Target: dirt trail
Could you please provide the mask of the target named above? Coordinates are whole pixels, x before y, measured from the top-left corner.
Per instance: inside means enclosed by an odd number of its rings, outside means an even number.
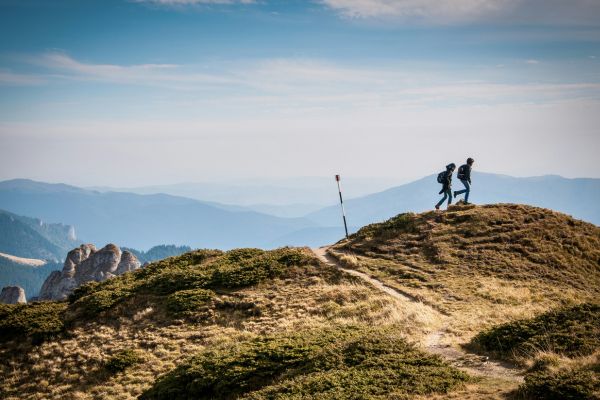
[[[467,352],[462,349],[445,344],[445,338],[448,325],[451,317],[444,314],[432,307],[422,303],[413,296],[386,285],[380,281],[364,273],[354,270],[345,268],[338,262],[336,258],[327,253],[328,247],[320,247],[322,248],[312,249],[316,256],[323,262],[327,264],[332,265],[345,272],[353,276],[360,278],[378,289],[401,301],[419,302],[424,307],[428,308],[431,313],[437,314],[443,323],[441,328],[431,332],[426,336],[423,342],[424,348],[429,352],[439,355],[448,361],[453,365],[472,375],[505,380],[519,383],[523,381],[522,371],[506,363],[494,360],[489,360],[487,357]]]

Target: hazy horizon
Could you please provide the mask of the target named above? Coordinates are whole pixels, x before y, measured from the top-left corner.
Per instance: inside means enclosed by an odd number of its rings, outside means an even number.
[[[88,180],[81,181],[53,180],[47,180],[30,177],[17,176],[4,178],[0,178],[0,182],[15,180],[27,180],[51,184],[63,184],[89,190],[104,189],[116,189],[121,190],[173,186],[198,185],[211,185],[254,186],[265,185],[283,187],[295,182],[306,184],[317,182],[330,182],[332,186],[336,185],[335,174],[324,176],[246,176],[216,177],[193,181],[170,181],[158,182],[149,180],[145,183],[126,185],[113,185],[109,183],[95,183]],[[342,188],[345,181],[355,181],[364,182],[373,181],[373,185],[389,187],[404,185],[436,174],[444,168],[443,164],[437,170],[412,178],[401,179],[394,176],[361,176],[341,175]],[[474,170],[478,173],[498,175],[517,178],[540,178],[550,176],[556,176],[567,179],[600,179],[600,177],[588,176],[567,176],[557,173],[551,173],[536,175],[529,175],[505,174],[492,171],[477,170],[475,166]]]

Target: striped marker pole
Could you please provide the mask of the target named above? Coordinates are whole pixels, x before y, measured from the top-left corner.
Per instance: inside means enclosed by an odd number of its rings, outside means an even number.
[[[341,175],[335,175],[335,178],[337,183],[340,201],[342,212],[344,225],[346,237],[348,240],[348,232],[346,218],[341,189],[340,176]]]

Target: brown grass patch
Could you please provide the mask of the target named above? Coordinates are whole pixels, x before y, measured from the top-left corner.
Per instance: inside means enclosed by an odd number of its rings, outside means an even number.
[[[431,329],[432,322],[416,308],[404,307],[391,297],[338,272],[333,268],[315,261],[310,276],[300,274],[291,278],[269,280],[254,286],[217,295],[206,313],[196,318],[169,319],[162,307],[154,307],[150,298],[132,298],[100,319],[80,324],[64,337],[34,346],[27,343],[6,343],[0,346],[0,356],[4,361],[0,369],[0,397],[4,399],[133,399],[150,387],[157,377],[173,369],[189,356],[209,347],[228,342],[242,341],[264,334],[357,323],[379,326],[394,324],[402,336],[408,338],[418,337]],[[122,372],[110,373],[105,369],[106,361],[126,348],[141,356],[140,363]]]
[[[458,205],[443,213],[402,214],[384,223],[370,225],[333,247],[330,252],[346,266],[366,273],[417,298],[451,316],[448,330],[456,337],[456,342],[466,342],[477,332],[493,325],[519,318],[528,318],[560,305],[584,302],[600,297],[600,228],[595,226],[549,210],[520,205],[492,205],[486,206]]]

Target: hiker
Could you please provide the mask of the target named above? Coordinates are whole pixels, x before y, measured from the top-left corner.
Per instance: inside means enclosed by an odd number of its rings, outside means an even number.
[[[465,187],[465,189],[458,191],[454,191],[454,196],[455,198],[459,195],[464,193],[465,195],[464,203],[469,205],[468,201],[470,192],[471,180],[471,174],[472,166],[474,162],[474,158],[468,158],[465,164],[459,167],[457,174],[457,178],[462,182]]]
[[[457,166],[453,163],[446,166],[446,171],[442,172],[438,174],[437,181],[443,185],[442,190],[438,193],[440,194],[444,193],[444,197],[435,205],[435,209],[438,210],[444,201],[448,198],[448,205],[452,204],[452,194],[451,187],[452,175],[456,167]]]

